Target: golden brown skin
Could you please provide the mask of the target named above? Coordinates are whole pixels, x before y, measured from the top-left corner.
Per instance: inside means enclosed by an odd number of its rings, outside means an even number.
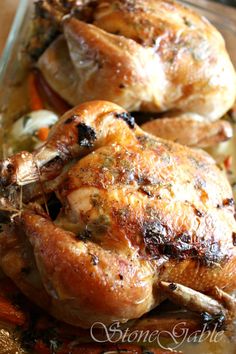
[[[225,44],[221,35],[208,21],[177,2],[166,0],[121,0],[113,1],[98,0],[76,5],[70,2],[70,6],[65,7],[65,12],[71,11],[71,7],[77,9],[76,15],[67,16],[63,23],[63,34],[54,41],[39,59],[38,66],[46,79],[50,84],[65,100],[74,105],[93,99],[105,99],[119,104],[129,111],[140,111],[163,112],[174,110],[178,110],[183,113],[196,113],[210,121],[220,118],[232,107],[236,97],[236,74],[225,48]],[[45,0],[41,4],[52,16],[57,17],[62,21],[63,9]]]
[[[202,117],[198,115],[194,114],[182,114],[178,116],[173,116],[169,118],[155,119],[145,123],[141,127],[143,130],[158,137],[173,141],[181,144],[193,147],[205,148],[210,146],[214,146],[224,141],[231,139],[233,135],[232,125],[227,121],[222,119],[212,122],[207,121]]]
[[[46,195],[51,189],[51,183],[55,182],[53,188],[62,205],[61,211],[54,222],[38,205],[28,205],[2,233],[0,241],[1,264],[4,271],[25,294],[56,317],[77,326],[88,327],[96,320],[108,324],[116,320],[124,322],[141,316],[159,304],[167,296],[160,281],[178,283],[206,294],[214,294],[216,286],[228,293],[236,289],[236,249],[235,245],[236,222],[234,216],[235,211],[231,188],[223,172],[218,169],[213,159],[206,154],[171,142],[156,138],[142,131],[127,112],[114,104],[102,101],[95,101],[78,106],[65,114],[53,129],[46,144],[32,154],[22,152],[3,162],[1,166],[1,184],[10,189],[19,184],[24,185],[25,192],[40,185]],[[56,179],[63,173],[63,178]],[[69,163],[68,168],[63,167]]]

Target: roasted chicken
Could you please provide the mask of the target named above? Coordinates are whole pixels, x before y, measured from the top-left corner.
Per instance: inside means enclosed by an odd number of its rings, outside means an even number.
[[[178,142],[191,145],[207,146],[229,138],[233,135],[228,122],[218,121],[211,126],[210,122],[218,120],[232,107],[236,97],[236,74],[225,47],[225,43],[221,35],[208,21],[177,2],[166,0],[109,0],[94,0],[81,2],[71,1],[43,0],[38,2],[38,12],[44,18],[49,18],[49,23],[58,23],[61,34],[50,44],[39,58],[37,66],[51,87],[73,106],[88,100],[103,99],[119,104],[129,111],[152,111],[154,119],[157,112],[165,112],[165,116],[172,119],[158,120],[144,126],[145,130],[152,133],[159,132],[163,138],[171,138]],[[193,130],[201,134],[200,139],[190,139],[187,132]]]
[[[123,322],[142,316],[167,298],[198,311],[230,318],[235,309],[234,301],[230,294],[236,287],[236,234],[235,207],[231,188],[223,171],[219,170],[212,158],[203,151],[195,150],[149,135],[136,125],[132,116],[115,104],[103,101],[93,101],[76,107],[63,115],[53,128],[46,143],[33,153],[21,152],[1,162],[2,205],[7,202],[7,196],[14,191],[23,197],[23,204],[13,206],[21,209],[12,216],[12,223],[6,226],[0,237],[1,268],[30,299],[59,319],[77,326],[88,327],[96,321],[109,324],[117,320]],[[43,207],[43,201],[47,201],[53,191],[60,202],[60,212],[52,217]]]

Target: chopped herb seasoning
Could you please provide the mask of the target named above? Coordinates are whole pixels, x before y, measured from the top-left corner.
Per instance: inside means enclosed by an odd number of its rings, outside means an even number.
[[[193,27],[193,23],[186,17],[183,17],[184,24],[188,27]]]

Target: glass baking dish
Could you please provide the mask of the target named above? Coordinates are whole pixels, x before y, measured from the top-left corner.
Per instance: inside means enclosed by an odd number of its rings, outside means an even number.
[[[33,2],[30,0],[21,0],[0,62],[0,114],[2,129],[1,128],[2,156],[5,157],[7,138],[5,126],[9,125],[19,112],[24,112],[26,103],[25,101],[19,102],[22,95],[22,88],[19,88],[19,84],[24,77],[24,66],[22,69],[21,54],[29,32],[28,28],[33,11]],[[227,47],[233,62],[236,68],[236,9],[230,8],[225,12],[231,14],[226,17],[215,10],[210,10],[211,6],[207,6],[208,2],[203,0],[196,5],[191,1],[180,1],[185,5],[190,7],[206,17],[218,28],[225,38]],[[236,341],[235,338],[229,338],[224,337],[220,342],[212,343],[205,341],[200,344],[184,342],[177,350],[184,350],[184,353],[215,354],[219,353],[235,354]],[[232,155],[233,159],[234,173],[236,169],[236,123],[234,129],[234,138],[229,142],[222,144],[218,147],[210,152],[217,158],[221,155],[223,156]],[[10,108],[12,101],[16,101],[15,108]],[[0,353],[1,351],[1,342],[0,340]]]

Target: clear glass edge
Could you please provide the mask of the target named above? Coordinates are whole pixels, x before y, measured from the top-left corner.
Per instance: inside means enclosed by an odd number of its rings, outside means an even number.
[[[25,18],[29,3],[29,0],[20,0],[10,31],[1,57],[0,60],[0,84],[4,78],[6,70],[12,54],[13,49],[18,37],[20,30],[21,27]]]

